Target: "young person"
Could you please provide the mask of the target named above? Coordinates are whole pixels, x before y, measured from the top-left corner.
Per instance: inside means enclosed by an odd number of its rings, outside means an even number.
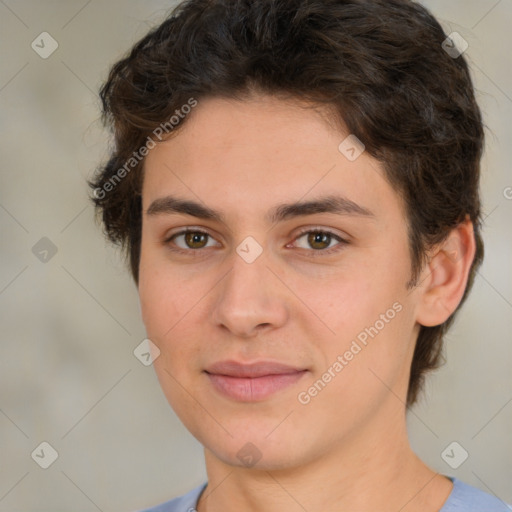
[[[406,409],[418,399],[425,373],[438,365],[443,336],[467,295],[484,254],[480,228],[479,170],[483,143],[482,123],[466,61],[426,8],[409,0],[191,0],[183,3],[113,67],[101,93],[105,119],[113,128],[115,144],[110,158],[91,182],[94,199],[109,238],[125,247],[138,290],[157,375],[169,403],[191,433],[204,445],[208,481],[187,494],[151,509],[155,511],[343,511],[500,512],[509,509],[500,499],[427,467],[411,450],[406,431]]]

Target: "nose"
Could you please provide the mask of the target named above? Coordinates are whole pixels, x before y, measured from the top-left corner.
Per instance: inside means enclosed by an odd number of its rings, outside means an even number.
[[[247,263],[236,252],[233,257],[233,264],[231,269],[215,289],[216,296],[212,313],[215,325],[228,330],[237,337],[248,338],[256,336],[266,330],[272,330],[283,326],[286,322],[289,314],[286,298],[286,288],[268,267],[266,259],[263,255],[251,263]]]

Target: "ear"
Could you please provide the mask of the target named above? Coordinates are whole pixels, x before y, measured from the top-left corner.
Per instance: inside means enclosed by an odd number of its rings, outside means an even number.
[[[467,216],[465,221],[452,230],[445,241],[433,248],[429,261],[425,267],[419,280],[418,290],[419,296],[416,311],[416,321],[422,326],[435,326],[444,323],[456,309],[463,297],[476,248],[473,230],[473,224]]]

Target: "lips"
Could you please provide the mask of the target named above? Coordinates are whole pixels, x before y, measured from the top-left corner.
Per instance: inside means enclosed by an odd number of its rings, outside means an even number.
[[[228,360],[218,362],[210,366],[206,371],[211,374],[216,374],[237,377],[241,377],[254,378],[269,375],[279,375],[295,373],[303,369],[270,361],[265,361],[247,364],[239,363],[235,361]]]
[[[307,370],[302,368],[287,365],[271,361],[264,361],[247,364],[240,363],[230,360],[228,361],[221,361],[209,366],[205,372],[216,390],[225,396],[234,400],[251,402],[264,400],[273,394],[295,383],[304,376]]]

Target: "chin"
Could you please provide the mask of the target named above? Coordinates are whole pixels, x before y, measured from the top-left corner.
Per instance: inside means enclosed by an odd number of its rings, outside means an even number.
[[[215,457],[230,466],[265,471],[271,471],[286,470],[301,464],[299,462],[299,457],[296,451],[296,446],[289,445],[285,446],[281,445],[278,449],[274,446],[260,443],[256,442],[247,441],[241,445],[234,443],[230,446],[223,449],[223,447],[216,445],[209,449]]]
[[[301,456],[298,447],[304,452],[304,442],[300,443],[297,441],[298,437],[304,440],[304,436],[295,437],[284,431],[280,432],[275,427],[275,421],[272,428],[268,428],[266,422],[258,424],[253,422],[249,429],[232,426],[227,428],[233,437],[226,435],[220,437],[209,432],[200,432],[196,437],[201,444],[218,459],[230,466],[251,468],[262,470],[281,470],[296,466]],[[275,429],[270,435],[268,433]]]

